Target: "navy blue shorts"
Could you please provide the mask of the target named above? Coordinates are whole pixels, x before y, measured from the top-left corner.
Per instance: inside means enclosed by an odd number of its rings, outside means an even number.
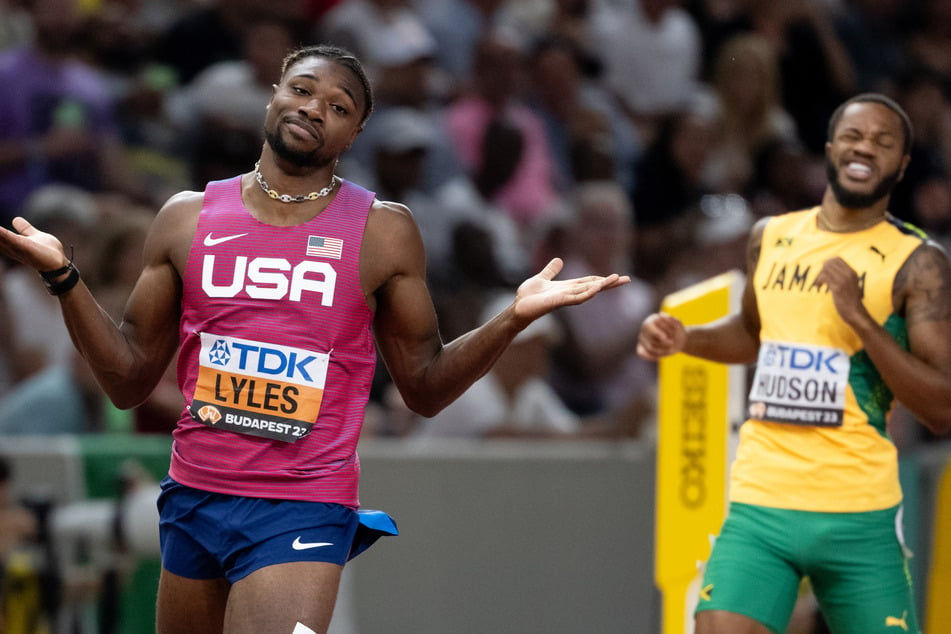
[[[232,583],[263,567],[275,564],[306,561],[334,563],[341,566],[368,548],[382,535],[398,535],[396,524],[385,512],[368,510],[355,510],[339,504],[244,497],[203,491],[182,485],[167,477],[162,482],[158,500],[160,539],[163,567],[174,574],[191,579],[208,579],[225,577]]]

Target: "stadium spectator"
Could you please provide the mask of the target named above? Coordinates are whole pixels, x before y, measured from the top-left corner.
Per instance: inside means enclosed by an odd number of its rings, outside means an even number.
[[[796,142],[798,138],[795,122],[782,105],[779,92],[781,79],[776,53],[770,41],[755,33],[741,33],[728,40],[720,50],[714,69],[709,97],[715,123],[716,135],[705,178],[712,189],[720,193],[744,193],[751,183],[756,155],[767,143],[780,139]]]
[[[531,47],[528,57],[531,85],[526,101],[543,122],[556,169],[556,184],[560,192],[569,193],[582,180],[616,179],[630,192],[633,187],[633,166],[641,148],[637,132],[611,94],[601,83],[585,75],[583,53],[573,41],[563,37],[551,36],[537,39]]]
[[[533,234],[533,226],[555,211],[558,200],[554,163],[542,122],[526,103],[525,84],[525,52],[519,44],[506,38],[493,36],[480,41],[477,46],[474,67],[474,89],[450,103],[445,111],[445,123],[449,138],[460,162],[484,197],[506,210],[523,231],[522,239],[528,244]]]
[[[655,286],[662,297],[668,289],[662,287],[671,260],[690,243],[689,219],[703,195],[712,192],[709,184],[704,180],[714,143],[715,127],[708,108],[695,106],[663,119],[659,125],[658,134],[637,161],[633,205],[636,212],[635,223],[634,269],[639,276]]]
[[[682,110],[689,105],[701,79],[702,38],[697,23],[683,7],[683,0],[629,0],[619,3],[600,3],[591,20],[597,57],[603,64],[605,86],[617,95],[645,142],[649,142],[656,132],[660,120]]]
[[[639,324],[660,305],[654,288],[633,273],[634,213],[628,195],[616,182],[606,180],[580,183],[571,199],[573,216],[566,229],[570,239],[566,240],[565,267],[575,275],[591,275],[607,269],[626,271],[633,281],[611,297],[596,298],[584,306],[570,307],[554,316],[561,325],[562,335],[554,348],[551,381],[560,397],[577,413],[583,415],[602,414],[616,416],[633,404],[639,408],[644,419],[653,413],[655,378],[654,368],[636,355],[636,346]]]
[[[29,194],[38,187],[52,183],[64,183],[95,191],[111,188],[135,194],[138,189],[123,169],[112,94],[103,75],[80,59],[77,43],[82,17],[76,0],[36,0],[30,4],[33,32],[32,42],[0,52],[0,84],[11,88],[0,92],[0,199],[0,222],[5,226],[17,215]]]

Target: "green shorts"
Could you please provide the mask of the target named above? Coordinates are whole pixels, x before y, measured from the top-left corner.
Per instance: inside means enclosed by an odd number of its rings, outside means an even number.
[[[900,506],[880,511],[856,513],[825,513],[788,510],[733,503],[705,568],[697,610],[723,610],[751,617],[777,633],[785,632],[804,577],[808,577],[827,623],[835,634],[900,634],[918,632],[913,593],[905,552],[900,536]]]

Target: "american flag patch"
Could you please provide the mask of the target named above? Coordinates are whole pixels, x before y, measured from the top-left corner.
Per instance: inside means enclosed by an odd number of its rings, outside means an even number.
[[[317,236],[309,236],[306,252],[306,255],[310,256],[340,259],[342,255],[343,240],[337,238],[333,238]]]

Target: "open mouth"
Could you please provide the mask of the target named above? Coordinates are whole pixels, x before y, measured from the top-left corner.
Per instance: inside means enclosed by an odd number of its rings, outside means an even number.
[[[864,163],[856,161],[850,161],[845,164],[842,173],[850,178],[850,179],[860,181],[866,181],[872,177],[873,171],[871,167]]]

